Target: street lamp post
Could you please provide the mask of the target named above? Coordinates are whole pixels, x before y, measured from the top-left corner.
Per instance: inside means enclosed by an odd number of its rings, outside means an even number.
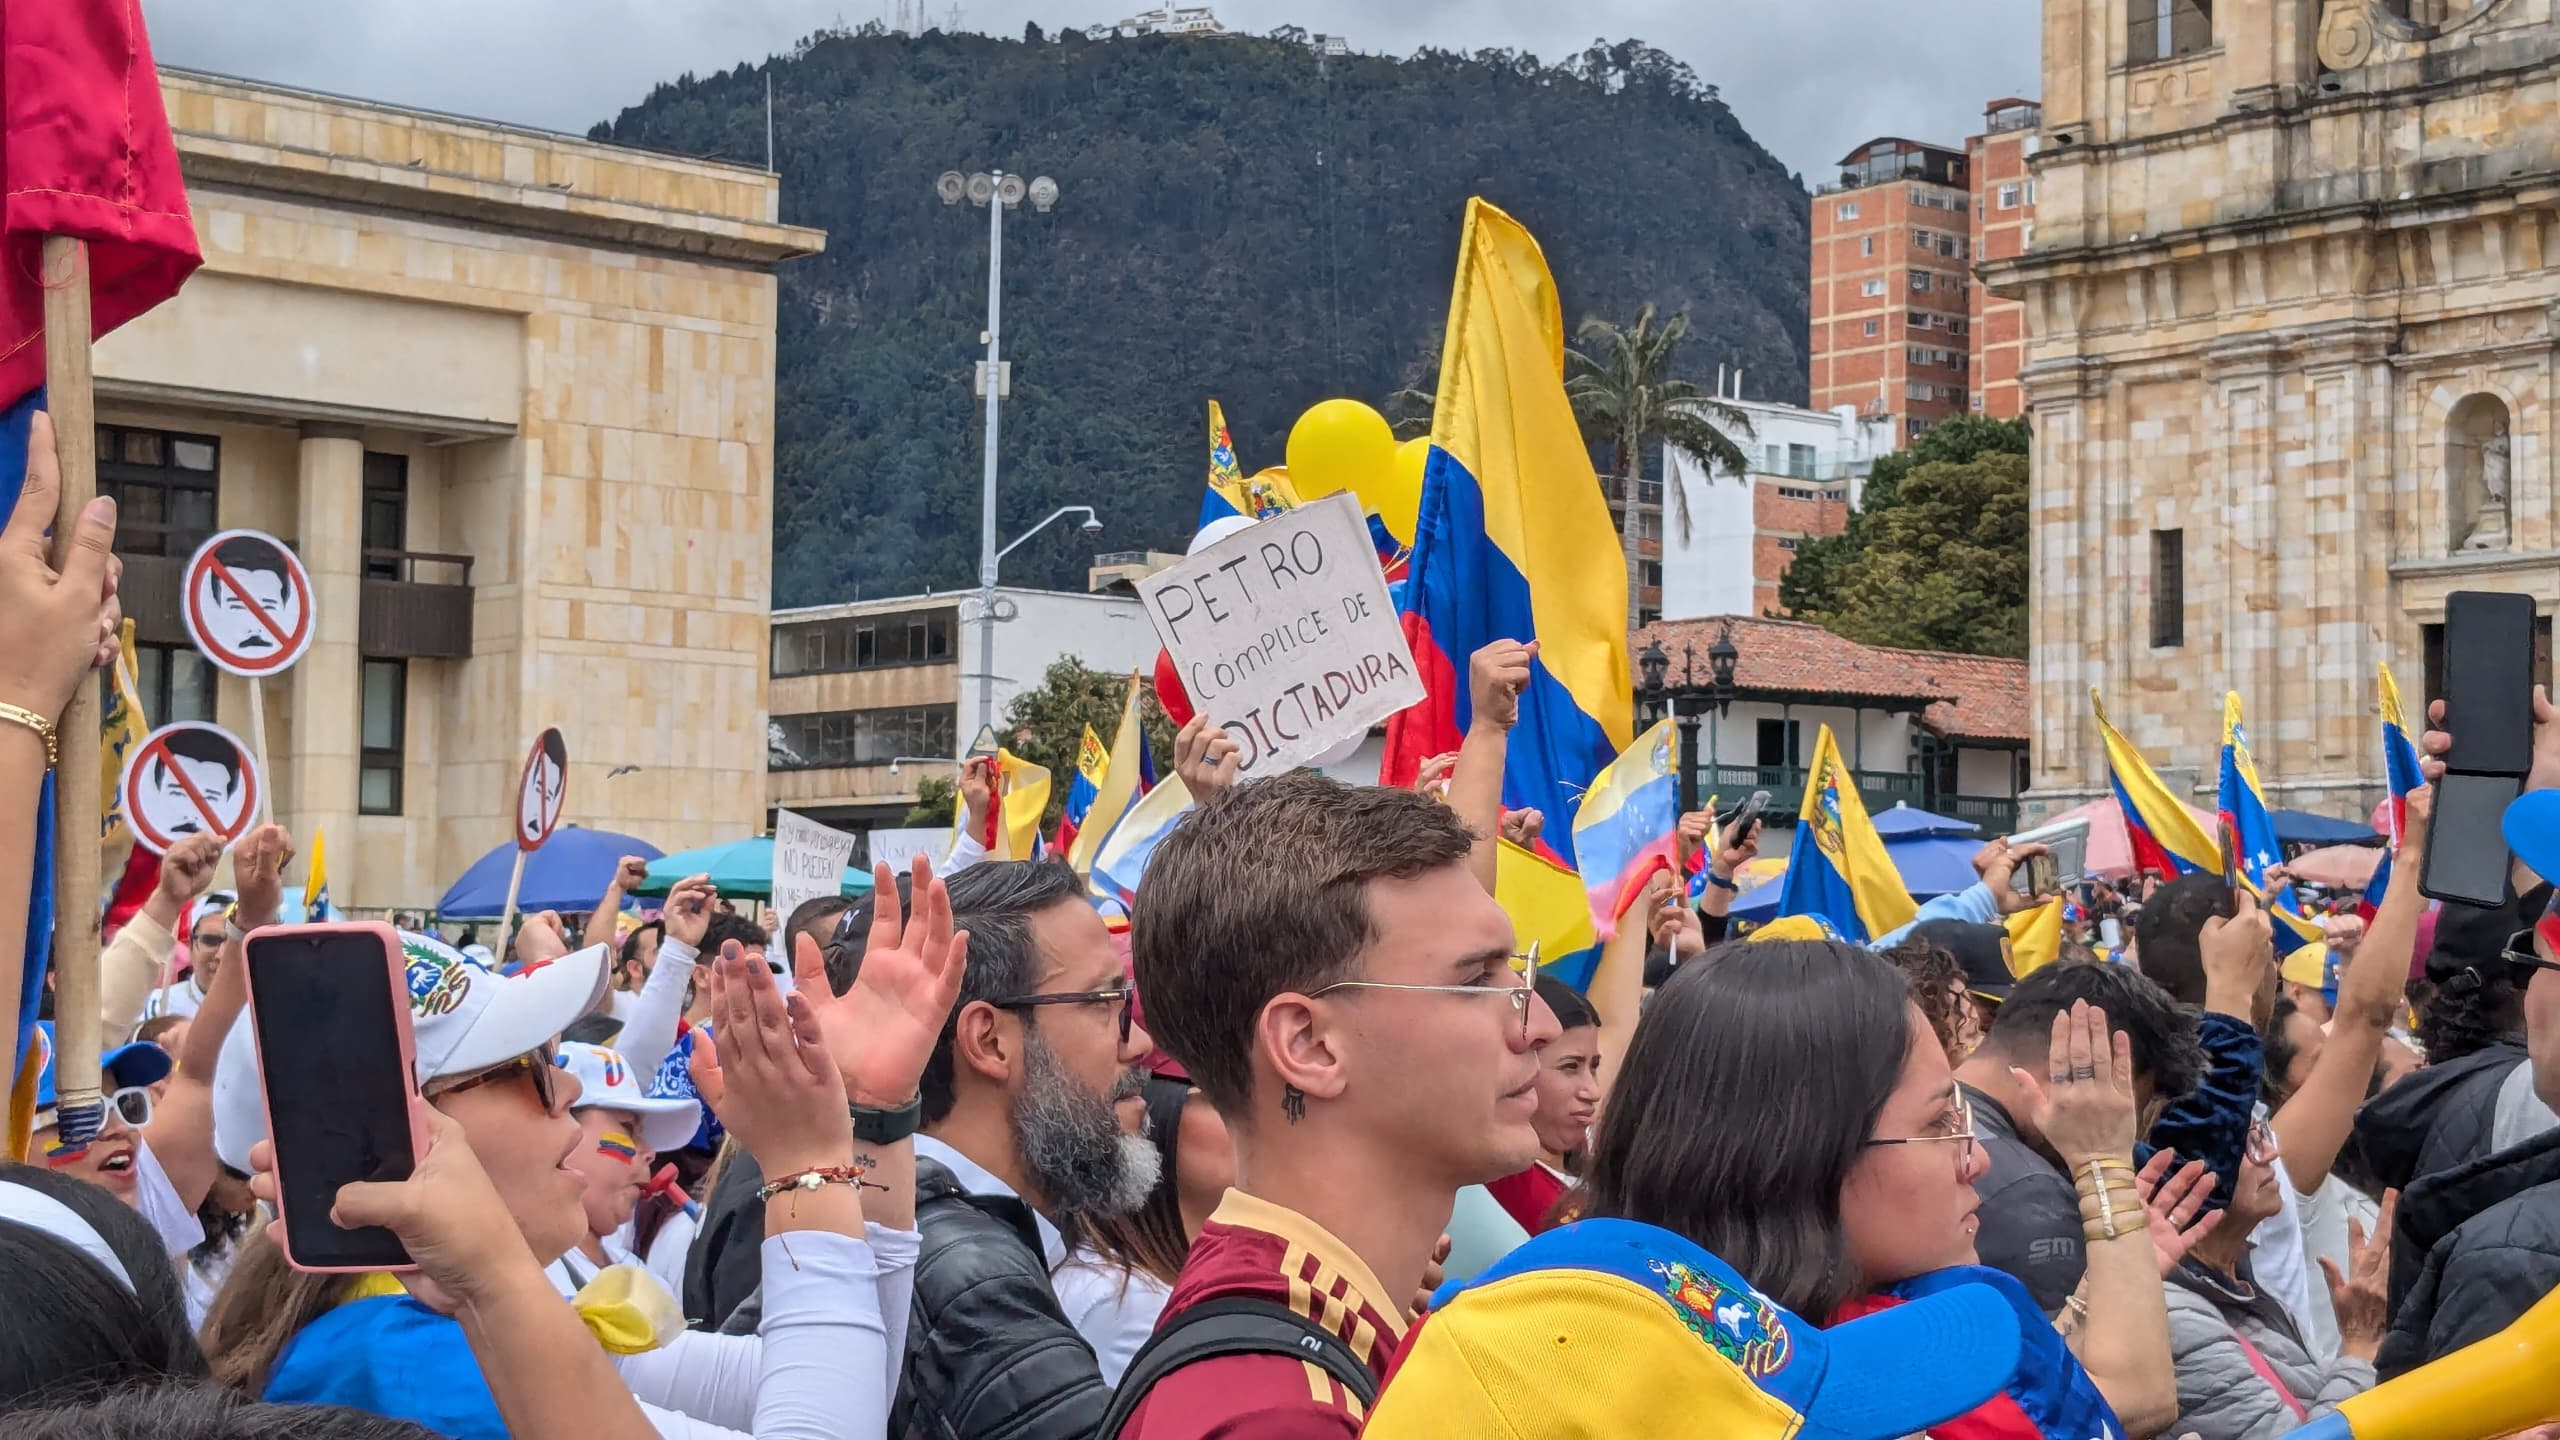
[[[1001,262],[1003,212],[1019,206],[1026,195],[1043,214],[1054,205],[1059,192],[1055,181],[1043,175],[1026,184],[1022,178],[999,170],[965,176],[952,170],[937,179],[936,191],[946,205],[955,205],[964,197],[989,211],[990,241],[987,290],[986,357],[982,382],[985,395],[979,585],[980,731],[992,724],[994,593],[1000,556],[996,541],[996,497],[1001,393],[1004,388],[1001,355]]]
[[[1734,679],[1738,656],[1728,621],[1709,650],[1710,676],[1703,686],[1695,674],[1695,648],[1683,643],[1681,681],[1676,687],[1668,683],[1670,658],[1657,641],[1650,641],[1636,658],[1640,679],[1638,694],[1650,721],[1658,721],[1668,710],[1680,731],[1679,804],[1684,815],[1699,808],[1699,727],[1709,707],[1720,717],[1727,713],[1736,693]],[[1683,697],[1698,702],[1684,711],[1676,702]]]

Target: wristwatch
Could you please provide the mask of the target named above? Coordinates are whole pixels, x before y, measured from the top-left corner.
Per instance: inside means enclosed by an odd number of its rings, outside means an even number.
[[[850,1107],[854,1137],[860,1142],[873,1145],[888,1145],[910,1138],[921,1128],[921,1092],[901,1107],[879,1108],[856,1104]]]

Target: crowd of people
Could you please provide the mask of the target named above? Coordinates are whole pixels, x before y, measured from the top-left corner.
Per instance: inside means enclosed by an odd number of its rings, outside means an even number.
[[[2388,891],[2368,923],[2333,925],[2320,964],[2279,963],[2269,915],[2221,876],[2153,876],[2087,894],[2067,953],[2021,976],[2001,925],[2033,846],[1986,845],[1976,884],[1870,948],[1781,922],[1741,935],[1728,912],[1760,834],[1702,811],[1680,822],[1697,894],[1664,869],[1630,897],[1585,986],[1559,984],[1493,897],[1497,844],[1544,822],[1502,811],[1500,777],[1531,650],[1501,641],[1474,656],[1465,745],[1416,789],[1350,786],[1304,770],[1238,784],[1235,746],[1195,718],[1174,757],[1198,805],[1157,849],[1124,927],[1108,922],[1064,863],[989,861],[971,847],[758,927],[697,876],[626,932],[627,870],[579,926],[535,914],[492,955],[416,931],[401,936],[424,1148],[413,1173],[338,1190],[329,1218],[396,1234],[416,1269],[349,1274],[296,1269],[279,1240],[271,1118],[340,1097],[267,1090],[245,1010],[244,939],[277,920],[295,837],[267,824],[230,847],[231,900],[204,905],[223,855],[210,837],[172,846],[151,899],[102,948],[99,1014],[44,1013],[45,1027],[98,1026],[109,1110],[96,1140],[65,1146],[47,1072],[23,1163],[0,1166],[0,1431],[19,1436],[922,1437],[926,1440],[1355,1436],[2272,1437],[2508,1325],[2560,1280],[2560,914],[2560,719],[2537,699],[2534,771],[2508,824],[2520,898],[2501,910],[2431,909],[2419,893],[2431,792],[2416,792]],[[116,621],[111,506],[92,507],[64,571],[44,558],[53,497],[42,432],[28,488],[0,541],[0,855],[29,858],[50,732]],[[30,865],[0,865],[0,980],[19,990]]]

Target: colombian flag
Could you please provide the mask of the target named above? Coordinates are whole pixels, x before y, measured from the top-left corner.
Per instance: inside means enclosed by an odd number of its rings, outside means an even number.
[[[1541,951],[1541,974],[1551,974],[1578,991],[1586,987],[1597,964],[1600,940],[1581,877],[1533,851],[1503,839],[1498,842],[1494,897],[1513,922],[1515,948],[1524,951],[1534,942]]]
[[[1209,468],[1196,527],[1205,527],[1216,520],[1233,516],[1259,520],[1295,507],[1299,502],[1284,468],[1267,469],[1248,479],[1242,475],[1219,401],[1208,401]]]
[[[2301,915],[2299,901],[2289,884],[2269,894],[2265,871],[2281,861],[2282,851],[2246,739],[2241,698],[2235,691],[2226,693],[2224,741],[2220,761],[2218,811],[2232,843],[2228,870],[2269,908],[2275,952],[2281,957],[2323,938],[2319,928]]]
[[[2381,735],[2388,796],[2384,811],[2387,826],[2385,851],[2358,905],[2358,914],[2370,922],[2388,890],[2395,856],[2405,834],[2407,796],[2424,783],[2417,751],[2407,731],[2407,723],[2395,678],[2386,662],[2378,666],[2381,708]]]
[[[1677,740],[1668,716],[1640,736],[1596,778],[1572,821],[1573,844],[1595,932],[1603,941],[1615,937],[1618,917],[1654,870],[1671,868],[1679,816],[1675,755]]]
[[[1101,764],[1092,775],[1089,808],[1071,839],[1062,831],[1060,846],[1077,874],[1089,877],[1102,844],[1122,817],[1153,784],[1152,765],[1143,728],[1141,704],[1143,689],[1141,678],[1133,672],[1123,710],[1110,749],[1101,753]],[[1087,783],[1080,774],[1079,789]],[[1076,805],[1071,793],[1070,810]]]
[[[1089,725],[1084,728],[1077,759],[1076,772],[1063,808],[1054,848],[1071,855],[1074,842],[1089,813],[1111,757]]]
[[[1778,916],[1819,916],[1852,943],[1866,944],[1913,921],[1917,909],[1871,821],[1829,726],[1823,725],[1810,763],[1797,832],[1782,883]]]
[[[1042,858],[1047,848],[1039,829],[1051,790],[1052,778],[1049,770],[998,748],[995,784],[997,802],[991,809],[979,841],[986,847],[990,860],[1021,860]],[[965,799],[954,794],[954,827],[966,825]]]
[[[1558,292],[1537,243],[1514,219],[1478,198],[1466,210],[1417,528],[1399,613],[1427,698],[1389,720],[1381,783],[1408,786],[1426,757],[1457,750],[1471,717],[1466,665],[1474,651],[1499,638],[1540,642],[1509,746],[1502,798],[1505,809],[1536,808],[1553,817],[1575,813],[1575,798],[1632,739],[1633,684],[1628,660],[1626,575],[1606,560],[1618,538],[1563,386],[1564,329]],[[1546,841],[1570,865],[1572,835],[1550,828]]]
[[[2134,746],[2110,724],[2096,690],[2091,692],[2093,710],[2101,729],[2111,786],[2126,822],[2135,870],[2155,870],[2168,879],[2195,873],[2215,873],[2221,869],[2220,846],[2169,791]]]

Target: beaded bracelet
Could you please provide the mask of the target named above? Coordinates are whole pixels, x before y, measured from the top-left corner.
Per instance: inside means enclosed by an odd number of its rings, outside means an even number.
[[[863,1178],[866,1167],[833,1166],[814,1168],[793,1173],[767,1183],[759,1188],[756,1199],[762,1204],[787,1191],[813,1192],[826,1184],[842,1184],[886,1192],[889,1187]]]

